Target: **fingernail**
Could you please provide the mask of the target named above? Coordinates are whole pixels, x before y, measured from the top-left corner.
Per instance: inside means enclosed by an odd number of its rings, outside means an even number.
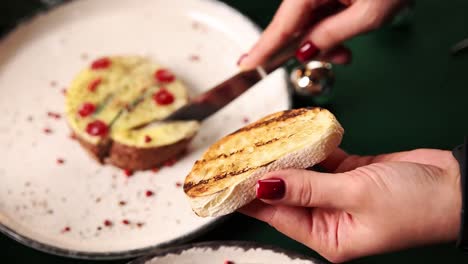
[[[307,61],[311,59],[319,53],[319,50],[317,46],[310,41],[306,41],[308,42],[303,43],[296,51],[295,55],[297,59],[301,62],[303,62]]]
[[[248,55],[249,54],[245,53],[243,54],[239,57],[239,58],[237,62],[237,66],[240,66],[242,62]]]
[[[269,179],[259,180],[257,183],[256,194],[257,198],[262,199],[271,199],[269,200],[281,199],[285,194],[285,184],[283,180],[278,178],[271,178]]]

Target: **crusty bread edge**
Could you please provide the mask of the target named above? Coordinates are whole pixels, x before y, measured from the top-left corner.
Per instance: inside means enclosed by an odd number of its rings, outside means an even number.
[[[290,153],[266,166],[259,169],[254,172],[243,181],[233,186],[226,188],[221,191],[210,195],[198,197],[192,197],[189,199],[192,209],[198,216],[205,217],[211,216],[213,217],[225,215],[231,213],[254,200],[256,195],[255,192],[255,186],[258,180],[265,174],[272,171],[291,168],[304,169],[313,166],[322,161],[332,153],[340,145],[344,132],[344,130],[337,120],[333,117],[331,121],[332,123],[327,131],[318,140],[306,147],[294,152]]]

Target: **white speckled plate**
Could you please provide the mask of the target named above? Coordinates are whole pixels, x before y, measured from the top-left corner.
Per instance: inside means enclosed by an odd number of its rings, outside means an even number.
[[[259,31],[250,21],[232,9],[218,2],[195,0],[112,0],[75,0],[38,16],[17,28],[0,42],[0,151],[1,155],[0,178],[0,231],[23,243],[41,250],[71,257],[109,259],[140,255],[154,248],[191,239],[219,220],[198,218],[191,210],[180,186],[193,163],[209,145],[222,136],[242,126],[245,121],[259,118],[269,113],[290,107],[284,70],[277,71],[220,112],[203,123],[202,130],[193,143],[189,154],[174,166],[162,168],[159,172],[145,172],[126,177],[123,172],[113,167],[98,165],[72,140],[65,119],[56,115],[62,113],[64,106],[63,90],[79,70],[89,64],[92,59],[107,54],[132,54],[148,56],[171,69],[187,83],[194,94],[207,89],[236,72],[236,59],[259,37]],[[150,190],[154,195],[145,195]]]
[[[261,245],[256,243],[239,241],[213,241],[177,247],[161,250],[143,258],[131,262],[128,264],[171,264],[175,263],[180,264],[319,264],[324,262],[271,246]]]

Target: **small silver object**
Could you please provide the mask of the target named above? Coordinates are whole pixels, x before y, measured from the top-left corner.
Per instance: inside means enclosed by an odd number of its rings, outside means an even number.
[[[300,65],[293,70],[290,75],[290,79],[294,87],[297,94],[304,96],[318,96],[329,93],[331,91],[334,81],[334,74],[332,70],[332,64],[327,62],[319,61],[310,61],[305,64]]]

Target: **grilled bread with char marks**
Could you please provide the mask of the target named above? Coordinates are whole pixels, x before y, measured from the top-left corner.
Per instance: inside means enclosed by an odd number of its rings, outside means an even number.
[[[219,216],[231,213],[255,199],[255,186],[258,179],[266,173],[271,171],[290,168],[308,168],[324,160],[340,144],[344,131],[334,115],[327,110],[320,108],[303,108],[275,113],[261,119],[223,138],[209,148],[195,164],[190,173],[185,179],[184,190],[190,201],[192,208],[196,214],[203,217],[212,216]]]

